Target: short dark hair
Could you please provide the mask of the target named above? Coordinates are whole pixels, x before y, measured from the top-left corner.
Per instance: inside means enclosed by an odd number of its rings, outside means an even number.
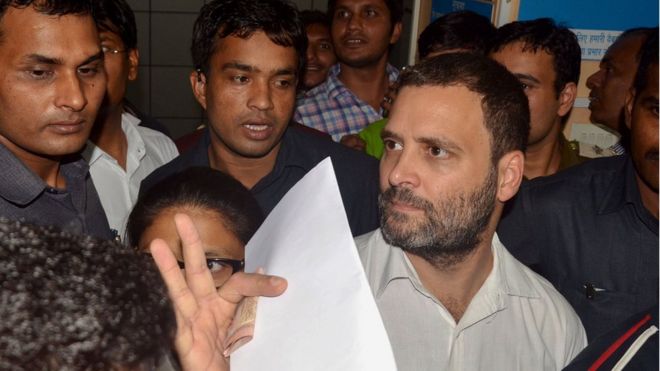
[[[208,62],[214,51],[218,39],[233,36],[246,39],[259,30],[264,32],[273,43],[285,47],[293,47],[298,55],[298,74],[300,75],[305,60],[307,45],[306,33],[297,10],[293,5],[286,1],[280,0],[213,0],[202,7],[199,15],[194,24],[191,50],[194,66],[204,72],[208,72]]]
[[[417,42],[420,59],[426,58],[429,54],[460,49],[485,55],[488,51],[496,30],[488,18],[471,11],[460,11],[448,13],[440,17],[426,27],[420,35]]]
[[[392,30],[396,23],[402,22],[403,16],[403,0],[383,0],[388,9],[390,13],[390,24]],[[328,0],[327,7],[328,10],[327,13],[331,20],[334,19],[335,10],[337,0]]]
[[[321,11],[317,10],[301,10],[300,13],[301,20],[305,28],[311,25],[316,24],[320,24],[330,28],[330,19],[327,14]]]
[[[637,92],[643,91],[649,83],[648,70],[653,66],[657,68],[659,57],[659,46],[658,27],[650,28],[647,37],[640,51],[640,60],[633,85],[633,89]],[[652,82],[657,84],[657,81]]]
[[[525,151],[530,128],[529,124],[530,118],[527,98],[517,78],[501,65],[487,57],[473,53],[448,53],[423,60],[418,64],[406,69],[400,75],[400,90],[406,86],[464,86],[481,97],[485,128],[489,131],[491,148],[491,159],[495,165],[505,153],[516,150]]]
[[[66,15],[92,15],[92,4],[93,0],[0,0],[0,21],[9,7],[20,8],[26,8],[32,6],[37,12],[49,15],[61,16]],[[0,40],[3,33],[0,28]]]
[[[243,244],[247,243],[263,221],[263,212],[249,191],[239,182],[231,176],[208,167],[191,167],[179,173],[174,174],[161,180],[148,192],[139,198],[129,216],[127,224],[127,239],[130,245],[136,246],[143,231],[150,226],[158,215],[168,209],[180,207],[189,207],[215,211],[222,220],[225,227],[233,233]]]
[[[172,347],[176,324],[175,315],[163,281],[152,259],[147,254],[140,254],[117,243],[63,232],[53,227],[35,226],[5,219],[0,219],[0,330],[0,370],[103,370],[121,366],[134,367],[145,362],[156,362]]]
[[[498,52],[509,44],[516,42],[523,42],[523,50],[535,53],[539,50],[544,51],[553,57],[553,64],[556,77],[554,85],[557,98],[567,83],[571,82],[577,84],[579,80],[581,61],[581,49],[576,36],[572,31],[565,27],[558,25],[551,18],[541,18],[533,20],[513,22],[502,26],[496,32],[491,52]]]
[[[94,3],[94,16],[99,30],[112,32],[119,35],[126,49],[137,49],[137,28],[134,14],[128,3],[124,0],[96,0]]]
[[[627,29],[617,37],[615,43],[621,40],[625,39],[629,37],[642,37],[642,45],[644,45],[648,39],[648,38],[652,36],[654,32],[657,32],[657,27],[653,28],[645,27],[637,27],[635,28]],[[635,56],[637,61],[641,61],[642,54],[644,49],[642,47]]]

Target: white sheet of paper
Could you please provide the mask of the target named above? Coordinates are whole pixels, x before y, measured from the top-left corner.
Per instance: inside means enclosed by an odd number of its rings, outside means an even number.
[[[259,297],[254,338],[231,355],[231,371],[267,370],[306,371],[312,370],[355,371],[375,370],[382,371],[397,370],[389,341],[362,267],[348,224],[330,159],[326,158],[294,186],[277,205],[246,247],[246,271],[251,272],[264,266],[266,273],[282,276],[288,280],[288,288],[282,296],[274,298]]]

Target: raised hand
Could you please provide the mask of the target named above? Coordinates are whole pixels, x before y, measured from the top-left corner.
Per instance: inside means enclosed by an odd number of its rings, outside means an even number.
[[[175,340],[175,347],[184,370],[194,371],[229,370],[229,359],[223,356],[224,346],[227,330],[232,321],[238,303],[246,296],[278,296],[284,292],[287,285],[286,280],[278,277],[259,274],[236,273],[221,287],[216,290],[211,274],[207,267],[203,247],[191,218],[184,214],[176,214],[174,218],[177,230],[182,243],[185,266],[185,278],[166,242],[159,239],[154,240],[150,246],[151,253],[166,284],[175,310],[177,322],[177,332]]]

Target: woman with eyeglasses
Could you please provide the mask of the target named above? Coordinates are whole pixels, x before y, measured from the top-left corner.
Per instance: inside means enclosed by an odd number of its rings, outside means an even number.
[[[245,187],[231,176],[207,167],[193,167],[164,179],[139,198],[128,219],[126,231],[127,241],[138,250],[148,252],[149,243],[157,238],[165,240],[171,248],[181,268],[185,269],[182,247],[174,223],[174,214],[181,213],[189,215],[197,228],[206,254],[207,264],[213,276],[216,287],[220,287],[234,273],[243,270],[245,245],[263,221],[263,214],[256,201]]]

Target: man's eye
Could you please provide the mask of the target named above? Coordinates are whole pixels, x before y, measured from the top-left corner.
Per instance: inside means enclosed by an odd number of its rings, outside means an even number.
[[[280,88],[287,88],[292,86],[293,84],[290,80],[286,80],[277,80],[275,83],[276,86]]]
[[[52,76],[54,72],[47,70],[38,69],[35,69],[27,71],[29,75],[31,78],[39,80],[48,78]]]
[[[397,151],[402,149],[403,148],[401,144],[395,141],[389,139],[385,139],[384,141],[384,145],[387,150],[390,151]]]
[[[338,10],[335,14],[335,18],[347,18],[351,15],[350,14],[348,11],[342,10]]]
[[[429,153],[432,157],[437,158],[446,157],[448,153],[447,151],[439,147],[434,146],[430,146],[432,147],[429,147]]]
[[[521,82],[520,81],[520,86],[521,86],[523,90],[527,90],[529,87],[529,85],[525,83]]]
[[[332,44],[328,43],[321,43],[320,45],[319,43],[319,48],[326,50],[332,50],[333,47]]]
[[[249,82],[249,78],[245,76],[241,75],[237,75],[239,76],[235,76],[232,78],[234,82],[241,84],[245,84]]]
[[[365,11],[365,15],[368,17],[373,17],[377,15],[377,12],[373,9],[368,9]]]
[[[78,71],[81,75],[91,77],[91,76],[95,76],[99,71],[99,68],[97,67],[82,67],[78,69]]]

